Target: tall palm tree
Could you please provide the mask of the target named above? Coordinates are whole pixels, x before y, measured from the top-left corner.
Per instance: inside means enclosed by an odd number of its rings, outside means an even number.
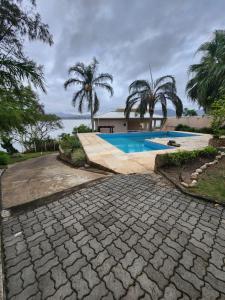
[[[74,93],[73,97],[72,102],[74,106],[78,103],[78,109],[81,114],[83,110],[84,101],[86,101],[88,105],[88,109],[91,113],[92,131],[94,131],[94,117],[95,113],[99,110],[99,99],[97,95],[96,89],[100,88],[104,89],[109,92],[112,97],[113,93],[113,88],[108,81],[113,82],[113,77],[108,73],[103,73],[97,74],[97,69],[98,61],[94,58],[90,65],[85,65],[80,62],[73,66],[69,70],[69,74],[73,73],[75,76],[67,80],[64,84],[65,90],[69,86],[74,84],[79,86],[80,88]]]
[[[128,120],[131,111],[133,107],[136,107],[136,113],[140,115],[141,119],[148,112],[150,117],[149,128],[150,132],[152,129],[152,120],[156,104],[159,102],[162,108],[163,117],[166,118],[167,116],[167,103],[169,99],[175,108],[177,117],[182,117],[183,107],[181,99],[177,96],[176,89],[176,85],[174,77],[170,75],[168,75],[161,77],[154,81],[150,69],[151,81],[143,80],[137,80],[132,83],[129,87],[129,95],[126,101],[125,115]]]
[[[203,108],[206,113],[210,108],[214,100],[219,98],[221,93],[224,93],[225,81],[225,30],[216,30],[214,33],[213,39],[210,41],[202,44],[197,51],[197,53],[201,53],[202,55],[200,63],[191,65],[189,68],[189,72],[191,77],[186,86],[187,96],[193,101],[198,103],[200,107],[204,107]]]

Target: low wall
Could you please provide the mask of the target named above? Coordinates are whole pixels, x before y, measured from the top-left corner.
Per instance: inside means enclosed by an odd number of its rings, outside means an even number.
[[[212,118],[209,116],[203,116],[205,117],[199,116],[191,116],[189,117],[183,117],[179,118],[173,117],[169,117],[166,121],[163,127],[163,130],[174,130],[177,125],[181,124],[196,128],[210,127],[211,126]]]

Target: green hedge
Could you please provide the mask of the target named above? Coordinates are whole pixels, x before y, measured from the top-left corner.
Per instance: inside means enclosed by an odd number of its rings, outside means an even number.
[[[175,128],[176,131],[181,131],[194,132],[199,133],[212,134],[213,132],[212,128],[205,127],[201,128],[197,128],[191,127],[187,125],[182,124],[178,124]]]
[[[198,157],[205,157],[210,158],[215,156],[218,152],[218,151],[216,148],[209,146],[205,148],[200,150],[186,151],[179,151],[175,153],[168,153],[163,155],[163,157],[164,165],[171,166],[180,166],[188,162],[189,161],[191,161]]]
[[[9,162],[9,158],[10,158],[8,154],[4,152],[0,151],[0,166],[3,165],[7,165]]]

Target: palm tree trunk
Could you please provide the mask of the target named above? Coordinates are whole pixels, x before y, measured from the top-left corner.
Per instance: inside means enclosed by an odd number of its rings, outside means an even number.
[[[89,95],[90,99],[91,111],[91,122],[92,132],[94,132],[94,120],[93,107],[93,103],[92,90]]]
[[[149,122],[149,131],[152,131],[152,123],[153,119],[152,121],[153,118],[154,110],[149,110],[150,119]]]

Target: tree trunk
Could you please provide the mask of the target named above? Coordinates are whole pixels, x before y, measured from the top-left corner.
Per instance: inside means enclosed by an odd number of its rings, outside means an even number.
[[[94,132],[94,122],[93,107],[93,102],[92,91],[90,91],[89,97],[90,97],[91,111],[91,122],[92,132]]]
[[[149,124],[149,131],[152,131],[152,123],[153,119],[152,121],[154,112],[155,111],[151,110],[149,112],[150,117]]]

